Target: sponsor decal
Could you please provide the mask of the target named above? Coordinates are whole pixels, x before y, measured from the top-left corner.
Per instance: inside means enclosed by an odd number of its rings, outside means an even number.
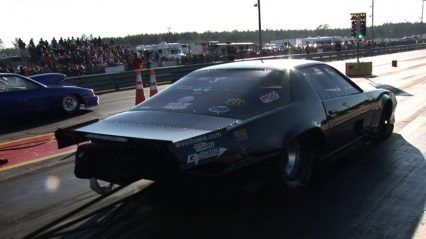
[[[178,103],[188,103],[194,100],[194,97],[192,96],[187,96],[183,97],[177,100]]]
[[[197,152],[198,152],[211,148],[213,148],[215,144],[214,142],[204,142],[200,143],[193,145],[194,150]]]
[[[216,83],[222,80],[226,80],[228,78],[226,77],[201,77],[197,80],[200,81],[207,81],[211,84],[214,83]]]
[[[211,112],[219,114],[221,113],[225,113],[229,111],[230,110],[229,107],[225,106],[212,106],[214,107],[210,107],[209,110]]]
[[[217,158],[221,156],[226,150],[226,148],[216,147],[218,148],[213,148],[203,151],[188,155],[187,164],[192,164],[197,165],[199,162],[208,158],[215,157]]]
[[[122,142],[127,142],[128,140],[126,138],[113,136],[103,135],[90,134],[86,134],[86,138],[93,139],[105,140],[109,141]]]
[[[184,90],[192,90],[193,88],[194,87],[187,85],[189,86],[181,85],[183,86],[179,86],[175,89]]]
[[[194,94],[198,94],[199,95],[210,91],[212,89],[210,88],[205,88],[197,87],[199,88],[195,88],[193,89],[194,93]]]
[[[233,98],[226,101],[227,106],[228,105],[237,106],[239,106],[243,105],[247,102],[243,99],[237,98]]]
[[[214,77],[214,78],[209,80],[209,83],[213,84],[211,83],[216,83],[220,81],[225,80],[228,78],[226,77]]]
[[[205,77],[201,77],[197,80],[200,81],[207,81],[211,78],[209,77],[203,76]]]
[[[269,103],[279,99],[280,98],[278,94],[274,91],[268,93],[267,94],[260,97],[260,100],[264,103]]]
[[[167,105],[162,108],[166,109],[177,110],[185,109],[191,105],[193,104],[191,103],[185,103],[175,102],[171,102],[173,103],[168,103]]]
[[[248,134],[246,129],[240,129],[236,131],[235,130],[234,135],[235,137],[237,142],[247,140],[248,138]]]
[[[196,144],[207,141],[210,141],[217,138],[221,137],[223,135],[219,132],[208,135],[206,135],[194,138],[179,142],[175,143],[175,147],[178,148],[179,148]]]

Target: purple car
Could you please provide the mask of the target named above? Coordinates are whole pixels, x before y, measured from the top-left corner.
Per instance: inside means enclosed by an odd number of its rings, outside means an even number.
[[[75,86],[61,85],[46,85],[34,80],[18,74],[6,73],[0,73],[0,120],[12,118],[25,115],[44,112],[48,111],[61,110],[66,113],[70,114],[78,111],[83,104],[86,108],[98,105],[99,103],[99,98],[92,89],[84,88]],[[43,81],[42,77],[37,79]]]

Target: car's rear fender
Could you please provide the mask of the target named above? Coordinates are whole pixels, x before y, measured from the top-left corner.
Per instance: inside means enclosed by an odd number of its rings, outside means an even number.
[[[383,116],[387,118],[391,123],[392,124],[394,124],[395,120],[395,113],[394,115],[396,105],[397,103],[395,98],[392,92],[382,92],[382,94],[376,100],[379,107],[378,109],[373,116],[371,121],[370,128],[373,129],[379,125],[380,121]]]
[[[284,136],[283,141],[283,145],[285,145],[292,140],[302,135],[312,137],[313,144],[315,145],[315,148],[322,149],[324,148],[326,141],[326,136],[324,131],[321,127],[320,123],[313,121],[308,121],[307,123],[301,124],[297,127],[291,130]]]
[[[382,100],[383,109],[383,113],[384,113],[386,118],[389,119],[391,124],[394,124],[395,122],[395,111],[397,103],[395,95],[391,92],[390,92],[387,94],[383,95]]]

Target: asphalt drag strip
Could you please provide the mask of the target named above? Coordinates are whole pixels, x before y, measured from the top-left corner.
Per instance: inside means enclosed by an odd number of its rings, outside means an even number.
[[[55,137],[53,133],[48,134],[40,135],[12,141],[3,143],[0,144],[0,159],[5,160],[0,166],[0,172],[7,170],[34,163],[47,160],[56,157],[64,155],[71,153],[75,151],[77,146],[72,146],[61,149],[57,149],[57,143]]]

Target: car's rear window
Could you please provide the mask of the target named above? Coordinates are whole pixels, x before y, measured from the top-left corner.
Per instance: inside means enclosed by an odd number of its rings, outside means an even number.
[[[286,104],[290,101],[287,76],[283,71],[259,69],[232,69],[230,70],[215,70],[197,71],[189,74],[152,98],[137,106],[134,110],[145,110],[168,111],[216,116],[239,119],[245,119],[271,110],[279,106]]]

